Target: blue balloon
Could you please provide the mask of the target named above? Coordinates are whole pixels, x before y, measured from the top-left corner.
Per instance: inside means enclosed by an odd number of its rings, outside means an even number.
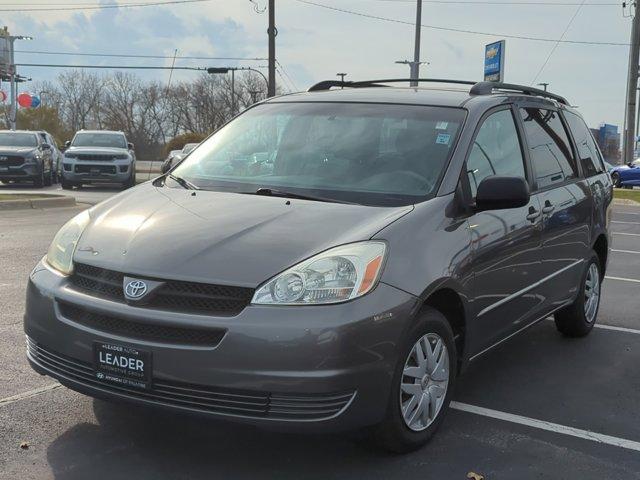
[[[41,100],[39,96],[33,95],[31,101],[31,107],[34,108],[38,107],[41,103]]]

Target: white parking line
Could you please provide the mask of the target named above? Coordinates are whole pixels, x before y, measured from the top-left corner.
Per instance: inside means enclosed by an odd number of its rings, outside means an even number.
[[[567,426],[513,414],[459,402],[452,401],[450,407],[454,409],[483,416],[518,424],[552,432],[592,441],[598,443],[610,445],[640,452],[640,442],[625,439]]]
[[[635,236],[640,236],[640,234],[629,233],[623,232],[610,232],[614,235],[618,235]]]
[[[640,251],[628,250],[611,249],[612,252],[621,253],[636,254],[640,254]]]
[[[636,215],[640,215],[640,213],[627,211],[615,210],[612,212],[615,214],[621,214]]]
[[[41,394],[58,388],[62,386],[61,384],[56,382],[56,383],[51,384],[12,396],[0,399],[0,407],[8,405],[15,402],[33,397]]]
[[[640,283],[640,280],[638,279],[634,279],[619,277],[609,276],[605,276],[605,279],[615,280],[619,281],[623,281],[636,283]]]
[[[611,223],[621,224],[625,224],[640,225],[640,222],[636,222],[622,221],[616,221],[612,220]]]
[[[594,327],[602,329],[622,332],[626,333],[639,334],[640,336],[640,330],[630,328],[614,326],[610,325],[600,324],[595,324]]]

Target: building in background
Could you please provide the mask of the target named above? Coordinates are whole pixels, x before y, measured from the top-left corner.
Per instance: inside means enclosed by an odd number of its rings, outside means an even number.
[[[617,165],[621,162],[620,139],[620,135],[618,131],[618,126],[609,124],[601,124],[599,128],[592,128],[591,130],[605,158],[605,160],[613,165]]]

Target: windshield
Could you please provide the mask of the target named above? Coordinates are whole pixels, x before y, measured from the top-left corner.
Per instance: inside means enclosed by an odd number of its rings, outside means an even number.
[[[6,132],[2,132],[0,135],[0,146],[21,147],[38,147],[37,139],[36,135],[28,133]]]
[[[455,108],[378,104],[320,103],[273,103],[259,106],[249,110],[208,139],[171,173],[203,189],[253,193],[262,188],[278,190],[336,200],[375,205],[399,205],[415,203],[433,195],[446,166],[465,115],[464,110]]]
[[[79,147],[101,147],[120,148],[127,149],[127,144],[124,135],[120,134],[102,133],[77,133],[75,136],[71,145]]]

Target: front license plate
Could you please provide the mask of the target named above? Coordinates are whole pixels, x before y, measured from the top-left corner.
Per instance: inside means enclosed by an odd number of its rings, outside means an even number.
[[[100,175],[101,171],[100,169],[91,169],[90,172],[93,175]]]
[[[133,387],[142,389],[149,388],[151,383],[151,352],[125,346],[99,342],[95,342],[93,346],[95,376],[99,381],[113,383],[126,387]]]

